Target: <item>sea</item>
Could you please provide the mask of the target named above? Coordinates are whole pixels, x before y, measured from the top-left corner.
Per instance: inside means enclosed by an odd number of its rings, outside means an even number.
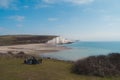
[[[71,48],[71,49],[60,51],[59,52],[47,53],[41,55],[39,56],[53,58],[55,59],[69,61],[77,61],[77,60],[85,58],[90,56],[105,55],[112,53],[120,53],[120,42],[84,42],[80,41],[82,42],[77,42],[70,44],[65,44],[61,46],[65,46]]]

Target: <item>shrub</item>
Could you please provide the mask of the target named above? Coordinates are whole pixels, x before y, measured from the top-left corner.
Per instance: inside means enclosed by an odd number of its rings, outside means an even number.
[[[22,52],[19,52],[16,54],[15,55],[16,58],[26,58],[30,56],[28,55],[21,51]]]
[[[108,55],[109,59],[112,64],[116,66],[117,70],[119,70],[120,72],[120,54],[118,53],[112,53]]]
[[[13,52],[9,51],[6,53],[9,55],[14,55]]]
[[[88,75],[92,75],[104,77],[107,76],[115,76],[120,75],[120,62],[119,64],[120,60],[120,54],[116,53],[118,54],[115,53],[111,53],[113,54],[110,54],[106,56],[102,55],[98,56],[91,56],[87,58],[80,60],[76,61],[73,66],[72,68],[72,72],[79,74]]]

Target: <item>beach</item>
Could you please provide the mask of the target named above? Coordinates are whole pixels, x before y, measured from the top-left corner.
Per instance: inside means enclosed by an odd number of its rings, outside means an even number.
[[[26,53],[27,54],[38,54],[47,53],[54,52],[62,50],[71,49],[63,46],[62,46],[47,44],[40,43],[38,44],[30,44],[18,45],[4,46],[0,46],[0,53],[6,53],[10,51],[11,52],[15,54],[21,51]]]

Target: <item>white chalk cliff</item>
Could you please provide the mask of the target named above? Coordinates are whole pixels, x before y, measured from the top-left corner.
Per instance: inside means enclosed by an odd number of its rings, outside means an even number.
[[[74,42],[71,40],[66,39],[62,37],[57,37],[53,38],[53,39],[48,41],[47,43],[50,44],[66,44]]]

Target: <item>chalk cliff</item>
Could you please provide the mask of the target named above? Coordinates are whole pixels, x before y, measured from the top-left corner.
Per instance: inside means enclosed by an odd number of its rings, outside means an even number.
[[[50,44],[66,44],[73,43],[73,41],[71,40],[66,39],[62,37],[59,36],[54,38],[53,39],[48,41],[47,43]]]

